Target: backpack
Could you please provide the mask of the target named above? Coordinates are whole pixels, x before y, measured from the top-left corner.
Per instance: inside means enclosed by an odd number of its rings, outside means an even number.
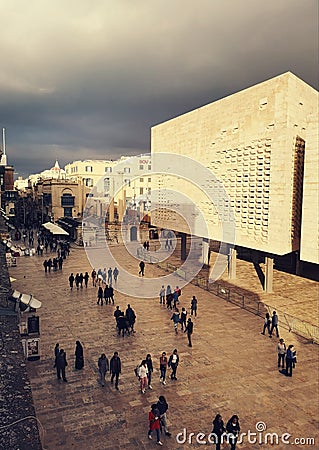
[[[140,365],[137,365],[134,369],[134,373],[137,378],[138,376],[138,374]]]

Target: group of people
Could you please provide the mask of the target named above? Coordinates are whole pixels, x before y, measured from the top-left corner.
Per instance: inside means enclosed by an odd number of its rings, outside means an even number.
[[[125,331],[129,336],[131,333],[135,333],[134,327],[136,320],[136,315],[130,304],[128,304],[126,309],[125,312],[121,310],[119,306],[116,306],[116,310],[114,312],[114,317],[116,321],[116,327],[118,331],[119,336],[122,332],[122,337],[124,337]]]
[[[62,376],[62,381],[66,382],[68,381],[66,377],[66,368],[68,364],[66,357],[66,353],[64,349],[60,348],[59,343],[56,343],[54,350],[54,358],[55,356],[54,368],[56,368],[57,375],[57,379],[60,380]],[[79,370],[83,369],[84,365],[84,356],[83,347],[79,340],[76,341],[75,356],[75,370]]]
[[[216,445],[216,450],[221,450],[221,444],[226,440],[231,446],[231,450],[235,450],[240,431],[239,419],[237,415],[233,415],[228,421],[225,428],[224,423],[221,415],[217,414],[213,421],[213,427],[211,435],[211,438],[213,438]]]
[[[44,260],[43,265],[45,273],[50,273],[52,268],[53,271],[62,270],[64,261],[62,256],[58,257],[57,257],[46,259]]]
[[[168,358],[165,351],[160,355],[159,362],[160,378],[159,380],[161,384],[166,385],[166,376],[167,368],[171,368],[171,373],[170,377],[172,381],[177,381],[176,375],[179,362],[179,357],[177,349],[174,349],[172,353]],[[153,363],[151,354],[147,354],[145,359],[134,369],[135,374],[138,378],[140,383],[140,389],[142,394],[145,394],[146,388],[152,389],[151,381],[152,383]]]
[[[167,415],[166,415],[168,408],[168,404],[165,397],[162,395],[158,397],[158,402],[151,405],[151,410],[149,413],[149,425],[148,438],[152,440],[152,432],[155,431],[158,445],[162,446],[163,444],[160,439],[161,439],[161,433],[165,433],[166,436],[171,436],[171,434],[168,430],[167,421]]]
[[[178,334],[178,327],[180,323],[182,332],[187,333],[188,342],[188,346],[192,348],[192,337],[194,326],[191,317],[187,318],[188,312],[185,307],[181,307],[181,312],[177,305],[180,303],[181,291],[180,287],[177,285],[173,291],[169,284],[166,288],[163,284],[159,292],[159,301],[160,305],[166,305],[168,310],[174,310],[170,319],[173,321],[174,326],[175,334]],[[190,309],[190,315],[197,317],[197,307],[198,301],[194,295],[191,300]]]
[[[281,368],[283,373],[287,376],[292,377],[292,371],[297,361],[294,345],[290,344],[287,349],[286,345],[283,338],[280,338],[277,346],[278,364],[278,368],[282,367]],[[279,334],[278,325],[279,321],[278,316],[276,311],[273,311],[272,318],[268,312],[265,315],[263,329],[261,333],[263,335],[265,335],[266,329],[270,338],[271,338],[275,329],[277,338],[279,338]]]
[[[82,272],[80,273],[76,273],[75,277],[73,273],[70,274],[69,278],[69,282],[70,290],[72,291],[75,283],[75,285],[77,290],[82,289],[83,289],[83,282],[86,289],[88,286],[89,275],[88,272],[85,272],[84,276]]]
[[[104,268],[100,268],[96,271],[97,270],[93,269],[91,274],[93,287],[100,286],[104,284],[106,284],[112,287],[113,281],[116,283],[118,279],[119,274],[119,270],[116,266],[113,270],[111,267],[108,269]]]

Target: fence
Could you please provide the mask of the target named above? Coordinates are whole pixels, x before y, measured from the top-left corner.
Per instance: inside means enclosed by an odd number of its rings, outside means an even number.
[[[268,311],[272,315],[274,307],[260,301],[256,300],[250,296],[239,293],[221,283],[215,282],[210,284],[208,279],[197,275],[192,279],[191,283],[214,294],[215,295],[252,313],[259,316],[264,316]],[[319,344],[319,327],[308,322],[302,320],[283,311],[276,309],[279,319],[279,326],[304,338],[316,344]],[[187,278],[187,274],[184,270],[180,269],[168,262],[149,261],[157,264],[158,267],[166,271],[173,272],[185,281]],[[151,259],[157,260],[157,258],[152,257]]]

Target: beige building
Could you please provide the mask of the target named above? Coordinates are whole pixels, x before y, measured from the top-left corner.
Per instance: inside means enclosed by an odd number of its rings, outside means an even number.
[[[187,165],[198,163],[213,174],[210,179],[202,183],[194,171],[189,180],[185,181],[178,174],[180,190],[189,196],[202,212],[206,223],[206,233],[194,233],[209,239],[221,240],[221,229],[224,225],[233,227],[235,232],[232,244],[259,251],[265,254],[284,255],[293,252],[300,252],[300,260],[319,264],[318,195],[318,92],[289,72],[244,90],[153,127],[151,131],[151,154],[170,153],[192,158],[183,162],[187,174]],[[164,194],[158,197],[158,208],[152,215],[152,224],[162,227],[187,232],[173,213],[167,213],[167,203],[169,196],[164,189],[177,189],[176,176],[163,177],[152,186]],[[215,192],[224,190],[223,195],[216,198],[220,204],[210,202],[205,192],[210,189]],[[158,168],[154,159],[154,172]]]
[[[63,217],[75,217],[73,218],[81,217],[82,215],[86,200],[86,190],[82,184],[75,181],[68,180],[49,179],[45,180],[41,180],[35,187],[35,196],[40,203],[41,200],[42,216],[45,218],[50,218],[54,221]]]
[[[66,165],[65,168],[66,177],[71,180],[76,181],[82,182],[86,187],[91,188],[106,174],[112,173],[112,169],[117,163],[117,161],[101,160],[83,160],[85,161],[78,160],[73,162]]]

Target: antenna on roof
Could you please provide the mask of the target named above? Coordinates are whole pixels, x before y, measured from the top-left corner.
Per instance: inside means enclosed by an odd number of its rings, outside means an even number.
[[[2,131],[2,154],[1,158],[0,165],[5,166],[7,165],[6,149],[5,134],[5,129],[3,126]]]

